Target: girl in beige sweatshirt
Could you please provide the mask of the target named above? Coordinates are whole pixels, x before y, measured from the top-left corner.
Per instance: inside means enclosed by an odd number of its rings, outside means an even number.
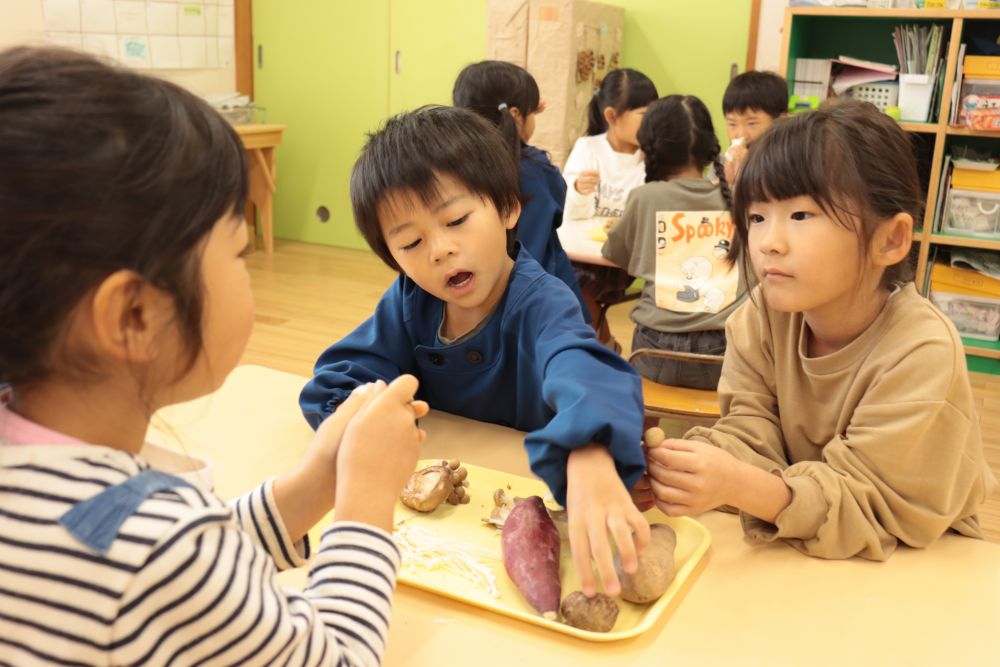
[[[738,509],[746,535],[763,543],[781,538],[806,553],[817,557],[886,559],[899,543],[923,548],[949,530],[980,537],[976,511],[996,483],[985,459],[961,341],[953,324],[915,290],[909,256],[913,232],[923,208],[915,162],[907,135],[896,124],[868,103],[847,102],[776,123],[752,148],[735,190],[734,222],[745,269],[760,285],[726,323],[728,345],[719,388],[722,417],[712,428],[692,428],[683,440],[668,440],[648,452],[648,475],[632,493],[641,509],[655,505],[670,516],[696,514],[724,505]]]

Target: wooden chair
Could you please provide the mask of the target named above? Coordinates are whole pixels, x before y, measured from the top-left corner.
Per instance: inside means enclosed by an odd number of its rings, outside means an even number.
[[[650,417],[682,417],[688,420],[712,423],[720,418],[720,405],[717,391],[664,385],[642,377],[642,388],[645,414]],[[695,362],[722,365],[723,356],[701,354],[649,348],[641,348],[632,352],[628,359],[629,363],[642,356],[647,356],[678,361]]]

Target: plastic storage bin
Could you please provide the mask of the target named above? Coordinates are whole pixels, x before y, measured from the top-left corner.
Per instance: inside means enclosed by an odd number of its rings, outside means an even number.
[[[947,205],[942,225],[942,232],[993,237],[1000,237],[1000,193],[957,189],[949,190]]]
[[[899,94],[899,86],[897,81],[882,81],[856,85],[847,90],[847,94],[853,98],[869,102],[876,106],[880,111],[885,112],[886,107],[892,107],[897,106]]]
[[[955,294],[939,291],[931,291],[931,301],[951,320],[962,335],[971,338],[988,341],[1000,341],[1000,299]]]
[[[930,104],[935,82],[932,76],[925,74],[899,74],[898,105],[900,109],[900,117],[902,121],[921,122],[927,122],[929,118]]]

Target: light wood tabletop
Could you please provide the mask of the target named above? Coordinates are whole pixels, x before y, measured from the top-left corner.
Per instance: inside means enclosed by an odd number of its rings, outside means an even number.
[[[618,268],[616,264],[604,258],[601,253],[603,241],[597,240],[598,231],[604,228],[607,218],[592,218],[580,220],[573,220],[564,218],[561,225],[557,230],[561,245],[571,260],[577,262]]]
[[[712,511],[696,518],[711,532],[712,542],[704,566],[674,609],[640,637],[605,644],[585,641],[403,585],[397,588],[385,664],[392,666],[438,666],[444,663],[482,666],[589,665],[1000,665],[1000,545],[949,534],[925,550],[902,548],[884,564],[861,560],[827,561],[808,557],[783,544],[752,545],[743,538],[737,517]],[[296,397],[306,378],[257,366],[240,366],[229,377],[222,388],[210,397],[160,411],[149,434],[151,442],[182,449],[213,464],[216,490],[225,499],[246,491],[267,477],[289,470],[300,458],[313,433],[300,415]],[[530,475],[520,432],[433,411],[420,425],[428,432],[422,458],[457,457],[464,461],[518,475]],[[281,574],[285,585],[302,586],[305,571]]]

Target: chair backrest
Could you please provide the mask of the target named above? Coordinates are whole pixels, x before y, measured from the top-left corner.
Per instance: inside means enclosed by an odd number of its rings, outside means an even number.
[[[660,384],[643,377],[642,384],[645,415],[653,417],[665,417],[680,416],[715,422],[720,416],[720,408],[718,395],[716,391],[666,385]],[[649,356],[680,361],[714,364],[722,364],[723,356],[690,353],[650,348],[641,348],[632,352],[629,358],[630,363],[638,357]]]

